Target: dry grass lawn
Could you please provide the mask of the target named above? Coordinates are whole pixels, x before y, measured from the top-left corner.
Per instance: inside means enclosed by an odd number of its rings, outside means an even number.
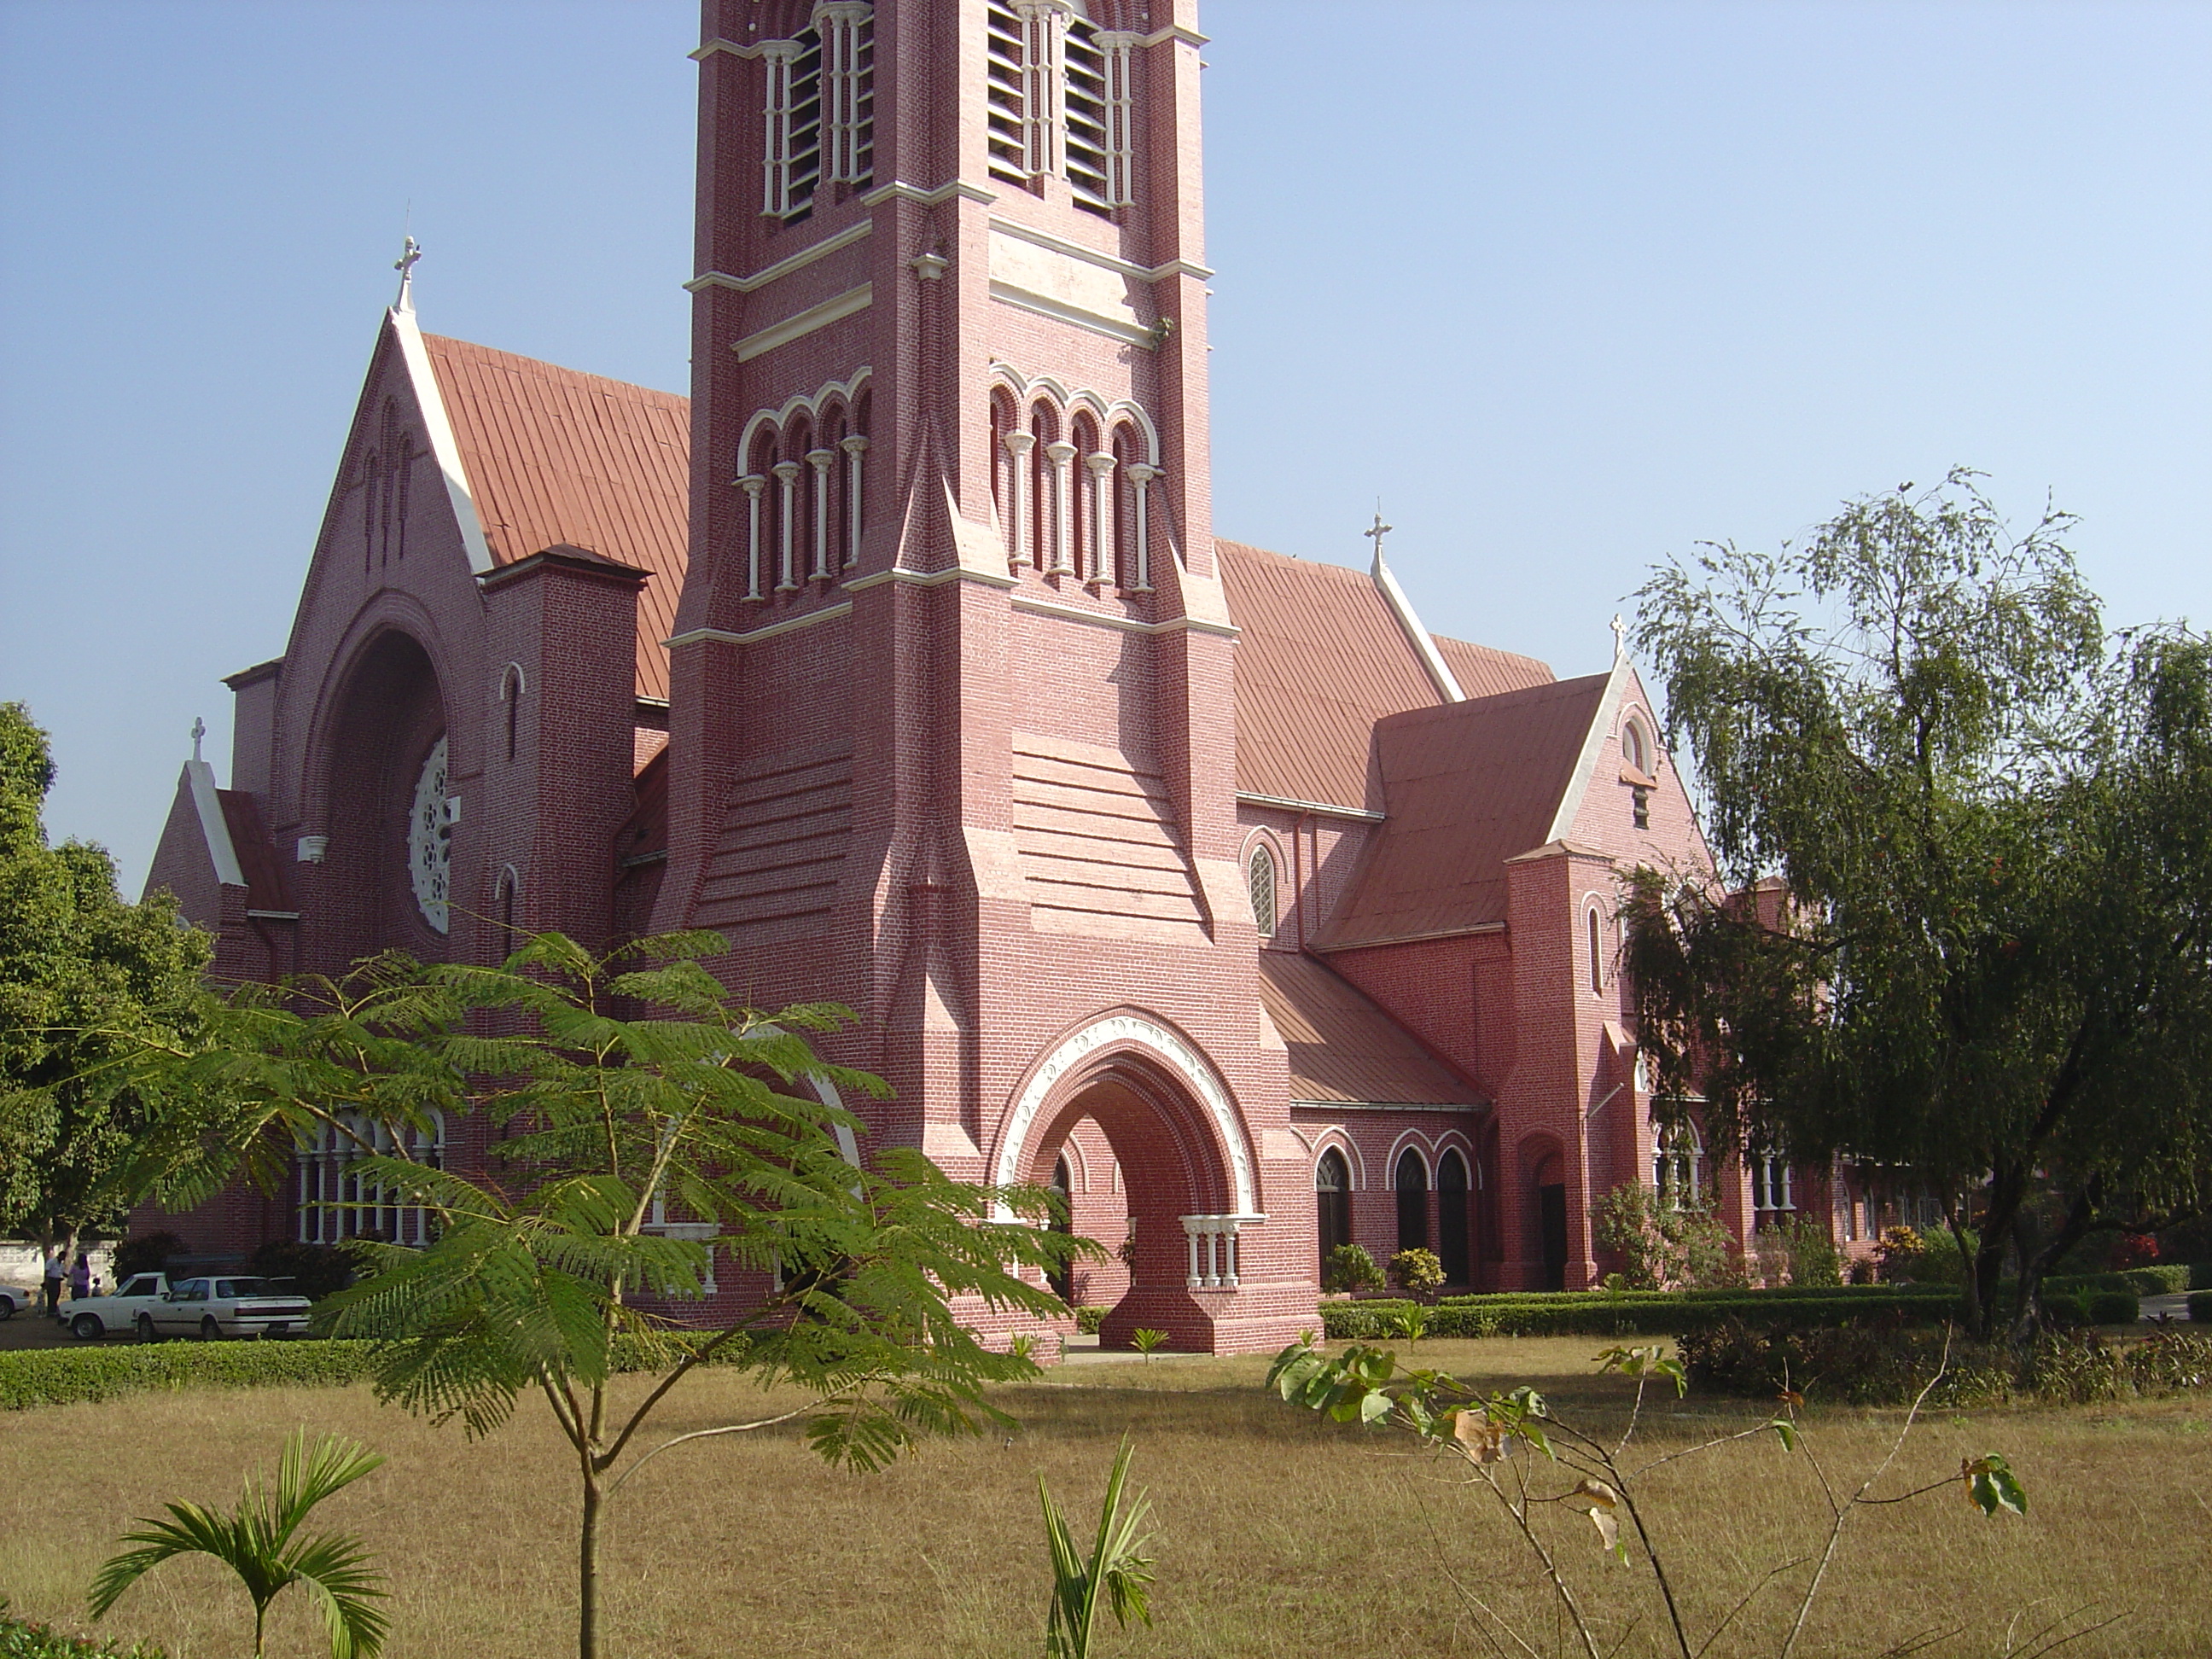
[[[1094,1510],[1116,1439],[1130,1433],[1158,1525],[1157,1626],[1109,1643],[1116,1656],[1438,1655],[1497,1652],[1466,1595],[1481,1597],[1543,1653],[1563,1652],[1549,1595],[1485,1494],[1460,1489],[1395,1438],[1326,1425],[1259,1391],[1265,1361],[1178,1358],[1075,1366],[1001,1398],[1023,1425],[1012,1437],[945,1444],[872,1477],[824,1469],[791,1431],[705,1442],[670,1453],[625,1488],[611,1517],[610,1652],[626,1659],[735,1654],[990,1659],[1040,1652],[1047,1568],[1035,1489],[1040,1470],[1079,1519]],[[161,1395],[0,1417],[0,1587],[26,1614],[81,1624],[83,1586],[129,1522],[172,1496],[231,1504],[246,1466],[268,1462],[294,1425],[357,1436],[389,1455],[386,1466],[325,1506],[325,1519],[366,1535],[395,1589],[395,1655],[511,1659],[573,1651],[573,1478],[541,1407],[483,1443],[432,1429],[355,1389]],[[2211,1400],[1938,1416],[1915,1432],[1889,1490],[1934,1478],[1988,1449],[2005,1451],[2030,1488],[2032,1515],[1985,1522],[1954,1492],[1860,1514],[1802,1653],[1877,1656],[1926,1638],[1925,1653],[2026,1656],[2051,1620],[2116,1621],[2060,1650],[2074,1658],[2212,1654]],[[1826,1522],[1807,1462],[1766,1437],[1669,1465],[1646,1486],[1701,1632],[1775,1564],[1817,1552]],[[245,1601],[211,1565],[175,1564],[155,1571],[108,1620],[115,1635],[157,1638],[181,1659],[242,1654]],[[1619,1424],[1627,1385],[1591,1377],[1592,1340],[1424,1343],[1421,1358],[1467,1376],[1543,1387],[1563,1415]],[[1577,1586],[1624,1655],[1662,1653],[1662,1616],[1646,1573],[1607,1564],[1585,1520],[1559,1506],[1545,1512]],[[1831,1472],[1856,1480],[1879,1460],[1899,1413],[1815,1411],[1809,1440]],[[1648,1413],[1643,1441],[1655,1455],[1763,1417],[1751,1405],[1692,1397]],[[757,1411],[762,1397],[726,1373],[690,1382],[661,1419],[670,1433]],[[1712,1654],[1773,1654],[1803,1573],[1794,1571],[1759,1596]],[[310,1655],[319,1644],[301,1603],[280,1620],[271,1654]]]

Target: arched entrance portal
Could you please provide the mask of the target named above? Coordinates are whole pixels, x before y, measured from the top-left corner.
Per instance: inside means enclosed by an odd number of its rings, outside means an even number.
[[[1005,1126],[994,1169],[996,1180],[1051,1186],[1061,1168],[1085,1170],[1085,1186],[1106,1185],[1101,1165],[1110,1163],[1118,1192],[1109,1203],[1127,1218],[1123,1237],[1093,1236],[1126,1263],[1127,1284],[1101,1323],[1102,1346],[1127,1347],[1139,1328],[1165,1331],[1172,1349],[1242,1352],[1279,1343],[1281,1321],[1259,1316],[1249,1255],[1267,1218],[1259,1211],[1250,1141],[1232,1099],[1211,1064],[1187,1041],[1146,1016],[1115,1014],[1063,1039],[1033,1073]],[[1121,1275],[1109,1267],[1095,1282],[1118,1287]],[[1103,1212],[1078,1201],[1078,1215]]]

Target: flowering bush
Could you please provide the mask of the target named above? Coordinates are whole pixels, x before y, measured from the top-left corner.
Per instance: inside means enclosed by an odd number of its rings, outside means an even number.
[[[2154,1265],[2161,1259],[2157,1237],[2148,1233],[2122,1233],[2115,1242],[2110,1253],[2109,1265],[2112,1269],[2120,1271]]]
[[[73,1638],[56,1632],[45,1624],[19,1620],[8,1615],[8,1599],[0,1596],[0,1659],[167,1659],[164,1650],[149,1644],[137,1644],[125,1650],[111,1642],[95,1642]]]

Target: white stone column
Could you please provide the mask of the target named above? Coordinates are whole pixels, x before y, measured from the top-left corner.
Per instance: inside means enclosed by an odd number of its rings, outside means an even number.
[[[1031,468],[1028,457],[1036,441],[1033,433],[1018,430],[1006,433],[1002,440],[1011,456],[1009,503],[1012,522],[1008,541],[1010,566],[1018,569],[1029,560],[1030,506],[1029,500]]]
[[[805,459],[814,471],[812,545],[810,580],[826,580],[831,577],[829,549],[830,491],[830,469],[836,459],[836,452],[823,447],[808,451]]]
[[[1199,1225],[1201,1218],[1194,1216],[1182,1218],[1186,1232],[1188,1256],[1188,1268],[1187,1279],[1187,1288],[1198,1288],[1202,1282],[1200,1257]]]
[[[1078,453],[1074,446],[1060,440],[1046,446],[1044,453],[1052,467],[1052,534],[1046,569],[1051,573],[1071,573],[1074,568],[1071,556],[1073,537],[1073,489],[1071,465]]]
[[[840,446],[847,456],[848,533],[843,563],[847,569],[857,565],[860,554],[863,495],[862,484],[863,458],[870,445],[866,436],[855,434],[843,438]]]
[[[1112,476],[1116,464],[1112,453],[1100,451],[1083,458],[1090,476],[1091,496],[1091,539],[1086,580],[1095,585],[1114,580],[1114,503]]]
[[[1126,469],[1133,484],[1133,580],[1127,585],[1135,591],[1150,591],[1149,564],[1148,484],[1163,475],[1160,469],[1146,463],[1136,463]]]
[[[801,470],[799,463],[787,459],[775,463],[770,470],[780,483],[781,532],[778,592],[795,591],[801,586],[797,575],[795,532],[796,481]]]
[[[767,481],[763,475],[749,474],[734,481],[745,493],[747,502],[748,532],[748,586],[744,598],[748,601],[761,601],[765,596],[763,591],[762,497]]]
[[[763,215],[779,217],[789,210],[792,73],[800,51],[797,40],[772,40],[761,43],[760,51],[766,75],[763,194]]]
[[[820,39],[822,58],[822,143],[823,175],[833,182],[851,183],[861,177],[858,165],[860,142],[860,27],[870,16],[871,8],[866,0],[827,0],[815,8],[811,20]]]
[[[1109,206],[1127,206],[1133,202],[1131,174],[1134,145],[1134,118],[1131,88],[1132,53],[1142,40],[1134,32],[1110,31],[1098,33],[1095,41],[1104,58],[1107,85],[1105,105],[1106,126],[1107,200]]]

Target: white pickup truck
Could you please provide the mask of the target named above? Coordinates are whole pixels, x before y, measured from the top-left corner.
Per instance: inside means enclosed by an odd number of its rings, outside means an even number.
[[[285,1283],[241,1274],[202,1275],[172,1283],[161,1273],[141,1273],[124,1282],[110,1295],[74,1300],[64,1305],[71,1331],[82,1340],[99,1340],[111,1332],[135,1329],[140,1341],[153,1341],[173,1336],[197,1336],[206,1341],[231,1337],[301,1335],[308,1330],[309,1300],[283,1287]]]

